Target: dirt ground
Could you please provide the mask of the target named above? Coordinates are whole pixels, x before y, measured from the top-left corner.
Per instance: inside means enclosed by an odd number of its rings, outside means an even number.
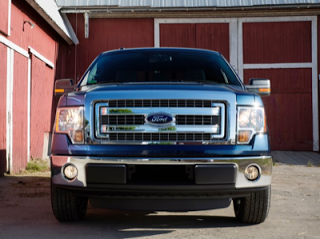
[[[268,219],[264,223],[257,225],[251,225],[239,223],[235,220],[233,212],[232,205],[227,209],[180,213],[165,213],[167,212],[145,214],[137,212],[123,212],[89,208],[86,217],[83,221],[75,223],[59,223],[54,217],[51,211],[50,196],[50,187],[49,172],[42,173],[0,177],[0,238],[79,238],[185,238],[320,238],[320,167],[278,164],[274,167],[271,207]]]

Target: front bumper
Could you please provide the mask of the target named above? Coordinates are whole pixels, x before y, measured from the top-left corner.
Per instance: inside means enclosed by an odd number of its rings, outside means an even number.
[[[160,193],[181,191],[181,193],[188,192],[188,194],[195,192],[214,192],[226,190],[229,192],[248,189],[260,189],[271,185],[272,171],[272,156],[259,156],[215,158],[152,158],[114,157],[100,157],[60,156],[52,155],[51,158],[52,183],[59,187],[66,187],[75,190],[83,190],[99,192],[138,192],[151,192]],[[140,167],[139,165],[156,167],[160,165],[171,168],[182,166],[189,168],[195,172],[194,181],[188,184],[171,182],[169,183],[153,185],[148,182],[129,184],[127,180],[128,171],[133,167]],[[256,165],[260,170],[261,175],[256,181],[250,181],[245,177],[244,172],[247,166],[252,164]],[[70,181],[65,178],[63,174],[63,167],[68,164],[72,164],[78,168],[78,174],[75,180]],[[96,169],[90,173],[89,167]],[[165,170],[162,177],[166,177]],[[99,174],[96,178],[92,174]],[[101,172],[100,168],[105,168]],[[91,182],[88,183],[89,176]],[[101,176],[101,182],[98,180]]]

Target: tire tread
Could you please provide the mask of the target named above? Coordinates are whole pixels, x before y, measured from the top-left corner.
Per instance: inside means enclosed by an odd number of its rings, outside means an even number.
[[[271,187],[270,185],[267,189],[251,193],[249,196],[242,198],[238,199],[240,198],[233,199],[234,204],[234,208],[235,214],[237,219],[242,222],[254,224],[258,224],[264,222],[268,215],[270,207],[271,193]]]
[[[73,221],[77,221],[83,219],[86,213],[88,200],[89,199],[76,196],[71,192],[67,190],[58,188],[56,186],[52,185],[51,186],[51,198],[52,210],[57,220],[62,222]]]

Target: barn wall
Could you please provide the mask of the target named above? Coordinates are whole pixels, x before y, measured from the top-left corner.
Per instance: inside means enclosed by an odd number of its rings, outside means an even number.
[[[46,65],[46,64],[33,55],[31,59],[32,64],[31,71],[32,78],[31,85],[31,133],[30,156],[33,158],[38,158],[42,157],[43,150],[44,144],[44,133],[48,133],[51,132],[52,101],[53,97],[54,79],[54,70]]]
[[[43,149],[47,146],[43,136],[51,134],[55,113],[55,105],[56,101],[53,96],[53,87],[55,78],[56,68],[50,68],[41,60],[31,53],[31,49],[33,49],[46,59],[56,65],[59,47],[63,48],[67,48],[67,44],[52,28],[26,1],[12,0],[11,9],[11,29],[10,36],[0,33],[10,44],[4,42],[1,46],[0,50],[1,64],[0,69],[1,85],[5,85],[7,78],[7,50],[11,47],[14,52],[13,57],[13,72],[9,79],[13,79],[12,112],[12,145],[8,146],[13,150],[7,150],[6,139],[6,104],[2,104],[6,99],[6,90],[0,97],[1,102],[0,111],[0,116],[3,120],[0,123],[0,175],[4,168],[3,164],[9,160],[9,169],[11,173],[16,173],[24,169],[31,158],[41,158],[43,155]],[[28,109],[28,78],[30,75],[30,100],[31,110],[29,116]],[[30,115],[30,140],[28,144],[28,118]],[[34,26],[33,28],[25,21],[30,21]],[[10,153],[7,159],[6,152]],[[31,67],[28,67],[28,60]]]
[[[311,69],[251,69],[244,72],[245,83],[248,84],[248,78],[268,78],[271,80],[272,92],[271,96],[262,98],[264,103],[267,116],[267,123],[270,130],[271,148],[275,150],[300,150],[311,151],[313,148],[312,125],[312,100]],[[291,82],[294,78],[294,83]]]
[[[4,175],[3,174],[6,170],[6,94],[4,90],[0,95],[0,148],[0,175]],[[7,87],[7,64],[6,60],[2,60],[0,66],[0,84],[2,89],[6,89]],[[4,45],[0,44],[0,59],[7,59],[7,49]]]
[[[8,23],[9,8],[10,0],[1,0],[0,3],[0,14],[1,18],[0,25],[0,32],[5,33],[3,34],[8,35],[8,27],[9,21]]]
[[[179,47],[196,48],[196,24],[161,24],[160,27],[160,33],[161,31],[160,40],[160,46],[163,47]]]
[[[30,144],[30,158],[40,158],[43,156],[44,136],[45,132],[51,132],[54,115],[52,108],[53,100],[53,83],[55,75],[55,70],[50,69],[48,74],[44,63],[38,63],[39,59],[30,54],[32,65],[31,72],[21,70],[19,74],[14,73],[14,83],[19,81],[19,84],[14,84],[14,90],[13,101],[17,103],[22,98],[21,105],[18,111],[16,108],[18,106],[13,105],[14,111],[21,112],[14,114],[14,121],[18,126],[19,130],[22,130],[21,136],[15,133],[16,127],[13,128],[13,171],[15,172],[24,168],[29,159],[26,154],[27,146],[24,138],[20,141],[19,137],[25,137],[24,133],[27,129],[27,116],[27,96],[28,82],[28,73],[31,77],[31,117]],[[30,47],[34,49],[51,62],[56,63],[58,42],[62,42],[59,37],[31,6],[22,1],[12,0],[12,19],[11,26],[12,28],[11,35],[8,39],[27,51]],[[35,25],[33,28],[24,21],[29,21]],[[14,69],[20,68],[15,61]],[[42,67],[38,68],[33,67],[37,64]]]
[[[12,126],[13,134],[12,155],[12,159],[14,163],[12,165],[12,172],[14,173],[18,172],[22,170],[26,167],[27,161],[27,89],[28,62],[27,58],[17,53],[14,53],[14,64],[13,85],[12,118],[13,116]]]
[[[318,112],[319,126],[320,128],[320,81],[319,83],[320,79],[320,16],[317,16],[317,72],[319,81],[318,82]],[[318,132],[320,138],[320,129]],[[319,151],[320,153],[320,149],[319,147]]]
[[[311,62],[312,58],[311,57],[311,22],[274,22],[252,23],[243,23],[243,63],[280,63]]]
[[[272,150],[313,150],[312,91],[312,68],[296,68],[268,69],[244,69],[244,82],[248,83],[249,78],[267,78],[271,80],[271,84],[272,92],[271,96],[263,99],[266,106],[267,116],[267,120],[270,131]],[[311,21],[279,22],[275,18],[274,22],[259,22],[243,23],[243,64],[260,64],[285,63],[299,64],[312,62]]]
[[[11,17],[12,15],[11,28],[12,28],[10,37],[8,39],[22,48],[27,50],[30,45],[33,48],[38,52],[51,61],[55,62],[56,49],[55,42],[59,39],[57,35],[51,28],[41,17],[29,4],[24,1],[16,0],[12,0]],[[26,21],[29,21],[35,25],[32,29],[28,23],[23,23]]]
[[[220,52],[228,61],[230,59],[229,54],[230,51],[229,46],[229,23],[186,23],[182,24],[160,24],[160,47],[176,47],[199,48],[212,50]]]
[[[79,80],[84,72],[93,60],[102,52],[121,48],[150,47],[154,47],[154,19],[147,18],[137,19],[131,19],[93,18],[89,20],[89,38],[84,38],[84,19],[83,14],[68,14],[69,20],[79,40],[79,46],[59,48],[59,55],[65,57],[59,58],[58,65],[57,78],[70,78]],[[180,24],[160,25],[160,31],[168,33],[161,40],[161,46],[169,46],[194,47],[208,49],[219,51],[229,60],[230,51],[229,46],[229,24],[225,23],[218,23],[210,24],[203,23],[199,24]]]
[[[154,43],[154,23],[153,19],[106,19],[100,18],[94,19],[90,19],[89,26],[89,38],[84,38],[84,21],[83,14],[73,14],[68,15],[70,22],[79,40],[79,44],[74,49],[68,48],[60,49],[59,54],[66,56],[64,64],[68,67],[62,66],[57,74],[62,76],[60,72],[64,69],[65,74],[63,78],[72,78],[78,81],[91,62],[102,52],[110,50],[118,49],[122,47],[126,48],[145,47],[153,47]]]
[[[201,24],[197,24],[196,27],[196,47],[199,48],[207,49],[215,51],[219,51],[229,62],[230,58],[230,47],[229,24],[227,23],[217,23],[211,24],[207,23],[203,23]]]

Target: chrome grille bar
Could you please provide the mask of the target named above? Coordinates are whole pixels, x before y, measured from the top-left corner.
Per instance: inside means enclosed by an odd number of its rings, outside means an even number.
[[[208,100],[197,100],[175,99],[165,99],[167,100],[159,99],[152,99],[148,100],[144,99],[145,100],[109,100],[109,107],[189,107],[204,108],[208,108],[212,107],[212,101]]]
[[[104,115],[106,116],[101,116],[101,124],[104,125],[144,125],[145,123],[145,116],[143,115]],[[220,116],[204,115],[176,115],[176,125],[214,125],[219,124],[220,120]]]
[[[192,142],[199,141],[199,142],[206,141],[210,140],[210,134],[198,133],[110,133],[109,136],[111,141],[143,141],[150,142],[154,141],[169,142],[188,142],[188,141]]]

